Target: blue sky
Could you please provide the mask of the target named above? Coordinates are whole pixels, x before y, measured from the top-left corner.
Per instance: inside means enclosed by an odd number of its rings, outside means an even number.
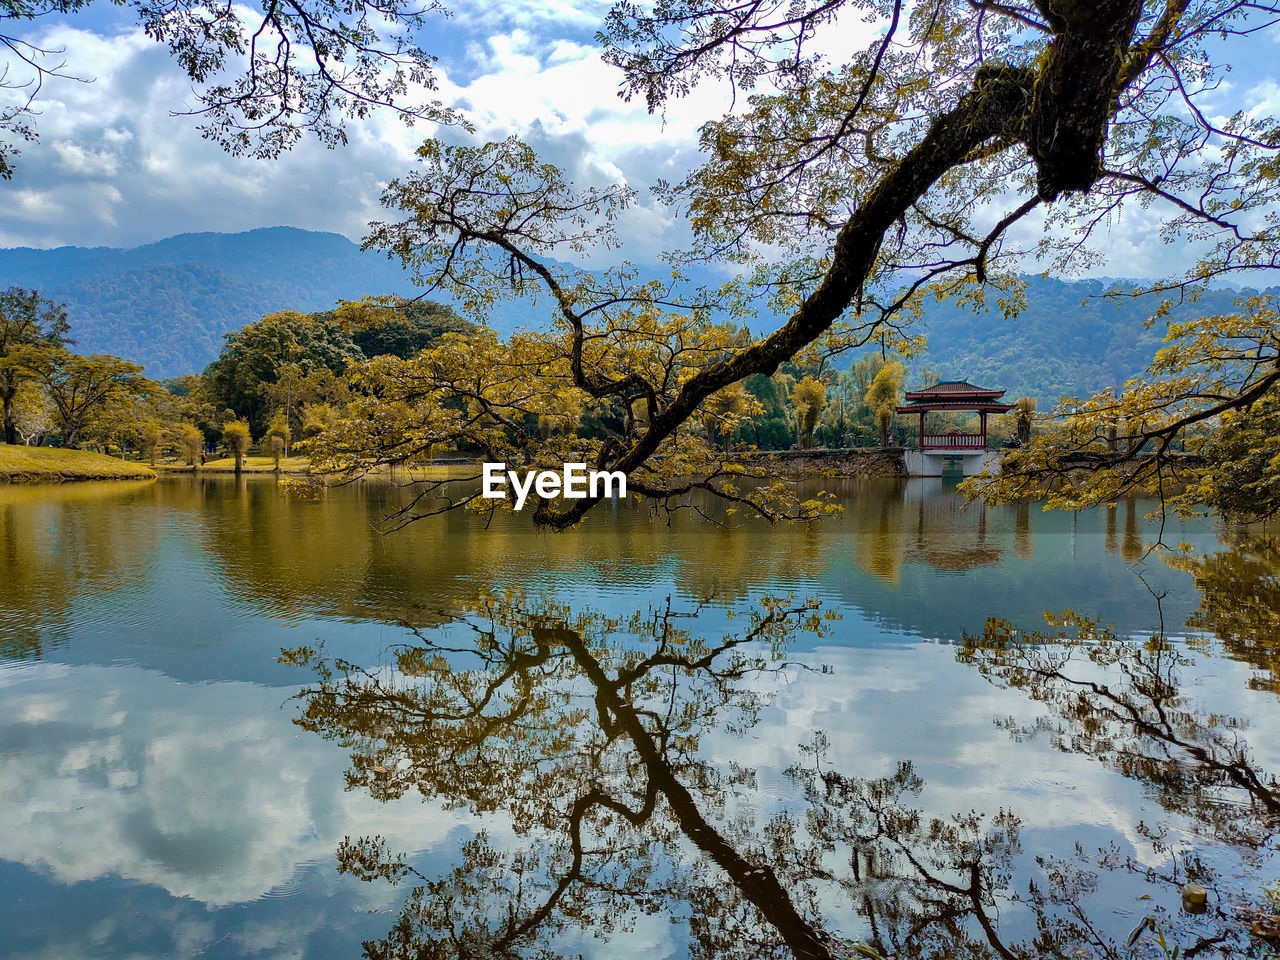
[[[169,115],[191,101],[190,84],[159,45],[143,36],[128,11],[100,1],[78,15],[41,18],[25,34],[45,47],[65,47],[70,67],[94,81],[50,80],[41,95],[40,143],[25,146],[14,181],[0,186],[8,201],[0,207],[0,246],[135,245],[190,231],[236,231],[279,224],[339,232],[357,241],[375,216],[381,184],[411,167],[413,148],[433,130],[428,124],[407,129],[387,115],[352,128],[350,145],[332,152],[307,139],[282,159],[270,162],[231,158],[198,135],[195,119]],[[438,55],[442,93],[467,111],[485,140],[518,133],[583,184],[625,180],[641,190],[641,202],[622,225],[625,257],[644,263],[687,239],[682,222],[655,202],[646,188],[659,177],[676,178],[697,162],[696,133],[699,122],[722,112],[728,92],[710,83],[670,109],[664,121],[617,97],[618,73],[602,63],[592,38],[609,4],[560,0],[456,0],[422,45]],[[1240,105],[1275,113],[1280,106],[1280,75],[1275,34],[1232,43],[1232,73],[1220,99],[1223,109]],[[1151,215],[1136,214],[1112,229],[1103,244],[1107,259],[1093,273],[1108,276],[1154,276],[1187,255],[1158,241]],[[851,18],[824,41],[834,51],[865,42],[872,28]]]

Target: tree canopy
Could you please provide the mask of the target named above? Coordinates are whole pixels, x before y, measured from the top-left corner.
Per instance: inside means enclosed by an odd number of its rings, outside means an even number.
[[[414,171],[390,184],[382,201],[394,217],[376,226],[366,242],[399,257],[425,288],[448,290],[480,315],[510,292],[541,296],[554,318],[546,330],[502,344],[472,337],[404,364],[367,365],[357,374],[368,399],[355,422],[324,450],[327,464],[357,472],[391,459],[411,458],[466,432],[501,459],[533,464],[571,458],[632,475],[631,489],[667,503],[696,485],[744,502],[771,519],[817,515],[772,486],[745,487],[716,454],[703,402],[728,386],[756,374],[772,375],[789,359],[872,344],[910,357],[921,345],[912,323],[925,297],[941,295],[1016,312],[1021,294],[1012,271],[1032,253],[1065,271],[1090,262],[1092,234],[1123,208],[1146,204],[1164,211],[1163,236],[1196,244],[1204,256],[1188,274],[1158,282],[1157,291],[1192,295],[1215,277],[1276,265],[1276,120],[1253,110],[1214,122],[1196,104],[1219,86],[1234,37],[1271,26],[1275,8],[1230,0],[1112,0],[1092,5],[1014,5],[944,0],[909,7],[899,2],[723,3],[718,0],[666,0],[650,8],[618,3],[600,35],[608,59],[622,70],[624,93],[659,111],[709,76],[726,76],[747,103],[702,127],[703,164],[680,183],[658,185],[660,196],[689,215],[695,247],[672,255],[673,274],[690,258],[727,262],[742,272],[738,282],[689,294],[667,276],[646,280],[628,266],[592,275],[564,268],[551,255],[616,242],[614,227],[635,196],[627,185],[580,189],[518,140],[459,146],[427,141]],[[573,449],[526,426],[528,408],[558,397],[592,408],[644,404],[645,416]],[[879,26],[874,40],[840,60],[819,53],[825,36],[854,16]],[[781,326],[764,337],[725,329],[713,309],[747,322],[764,301],[790,312]],[[535,522],[559,528],[576,524],[596,502],[540,502]],[[1034,215],[1044,218],[1044,236],[1030,251],[1011,240],[1010,227]],[[437,489],[443,510],[469,501]],[[1251,397],[1232,394],[1223,409],[1249,405]]]
[[[148,37],[164,46],[195,86],[196,105],[186,112],[200,116],[204,135],[233,153],[270,158],[289,148],[308,130],[329,147],[346,142],[345,122],[364,118],[377,106],[393,110],[410,123],[419,118],[448,123],[459,119],[436,98],[433,58],[419,46],[416,37],[443,9],[438,0],[419,3],[384,0],[350,3],[315,0],[236,6],[204,0],[179,0],[175,3],[135,0],[127,4]],[[92,0],[38,0],[0,4],[0,43],[16,60],[0,81],[0,87],[18,95],[0,110],[0,178],[11,179],[19,142],[35,140],[41,88],[50,76],[82,76],[78,67],[60,59],[60,51],[42,48],[22,36],[20,23],[42,17],[73,14],[89,7]]]
[[[432,344],[445,333],[452,332],[468,333],[475,330],[475,325],[461,318],[448,306],[428,301],[406,303],[378,323],[362,325],[352,332],[352,340],[365,356],[391,355],[404,359],[411,357]]]
[[[69,342],[69,326],[64,307],[40,295],[37,291],[12,286],[0,294],[0,400],[3,404],[3,442],[11,444],[18,442],[18,429],[15,423],[14,404],[21,386],[35,377],[30,361],[32,353],[42,347],[60,348]]]
[[[119,418],[119,407],[138,397],[149,396],[159,391],[158,386],[141,375],[143,368],[120,358],[104,355],[84,356],[70,353],[59,347],[42,347],[29,352],[26,362],[33,375],[44,389],[53,407],[64,447],[77,447],[82,434],[97,422]]]
[[[990,472],[970,482],[971,489],[996,502],[1029,497],[1046,497],[1050,505],[1074,509],[1112,502],[1135,493],[1151,495],[1185,514],[1207,504],[1239,519],[1264,519],[1280,511],[1280,451],[1274,439],[1277,402],[1280,398],[1280,318],[1270,297],[1256,296],[1241,302],[1239,312],[1171,324],[1165,345],[1154,357],[1147,377],[1127,383],[1121,390],[1104,390],[1075,407],[1068,417],[1027,445],[1007,455],[998,473]],[[1214,430],[1193,432],[1201,423],[1216,422]]]
[[[342,325],[331,314],[306,315],[292,311],[280,311],[266,316],[228,335],[222,351],[206,370],[204,379],[214,402],[221,408],[229,408],[248,419],[255,433],[263,431],[273,410],[283,398],[272,398],[271,388],[283,379],[293,383],[302,377],[323,371],[340,374],[350,362],[364,357]]]

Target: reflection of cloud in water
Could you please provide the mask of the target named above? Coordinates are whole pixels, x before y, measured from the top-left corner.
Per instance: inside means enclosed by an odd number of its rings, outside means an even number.
[[[0,803],[6,810],[6,829],[0,836],[0,858],[24,864],[66,884],[114,875],[217,906],[253,900],[290,881],[299,867],[309,862],[331,863],[337,843],[346,834],[382,833],[397,850],[424,851],[442,841],[461,819],[413,798],[382,806],[361,791],[344,791],[345,752],[296,730],[281,691],[244,683],[182,684],[134,667],[67,667],[45,663],[0,669]]]
[[[778,808],[787,805],[792,790],[780,775],[789,765],[806,762],[796,747],[815,731],[825,731],[831,743],[823,765],[853,776],[874,777],[889,775],[900,760],[910,759],[927,784],[919,803],[926,814],[944,816],[973,809],[991,815],[1004,807],[1019,817],[1029,844],[1035,831],[1072,835],[1091,827],[1108,833],[1149,866],[1166,862],[1138,827],[1169,818],[1147,794],[1141,780],[1118,776],[1085,754],[1065,754],[1053,748],[1047,737],[1019,740],[994,721],[1010,719],[1023,726],[1047,714],[1042,706],[994,686],[972,669],[956,662],[954,648],[946,645],[912,644],[898,647],[859,648],[824,646],[796,658],[831,671],[794,673],[781,682],[761,681],[776,695],[746,739],[720,731],[705,736],[703,753],[718,763],[733,761],[759,769],[764,792]],[[1234,704],[1234,712],[1250,721],[1245,733],[1263,770],[1280,767],[1280,713],[1255,694],[1242,700],[1248,670],[1219,660],[1208,673],[1188,676],[1199,700],[1212,705]],[[1193,834],[1175,821],[1186,849],[1196,845]],[[1085,665],[1080,670],[1085,677],[1101,678]]]

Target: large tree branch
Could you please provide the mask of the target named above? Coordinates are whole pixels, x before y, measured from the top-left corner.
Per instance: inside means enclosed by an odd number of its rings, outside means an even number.
[[[945,173],[963,163],[970,153],[992,138],[1019,134],[1027,116],[1035,75],[1029,70],[997,65],[982,68],[972,90],[949,112],[935,120],[922,139],[864,200],[837,235],[830,267],[822,283],[777,332],[690,377],[670,404],[651,419],[649,428],[610,467],[630,474],[647,460],[711,394],[756,372],[770,377],[781,364],[824,333],[856,298],[873,270],[882,237]],[[565,528],[577,522],[598,501],[587,497],[558,512],[544,503],[535,514],[536,523]]]

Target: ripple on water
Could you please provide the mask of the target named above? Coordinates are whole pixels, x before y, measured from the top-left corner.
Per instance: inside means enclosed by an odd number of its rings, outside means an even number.
[[[290,899],[301,895],[304,891],[303,877],[300,870],[296,870],[289,878],[262,894],[262,899]]]

